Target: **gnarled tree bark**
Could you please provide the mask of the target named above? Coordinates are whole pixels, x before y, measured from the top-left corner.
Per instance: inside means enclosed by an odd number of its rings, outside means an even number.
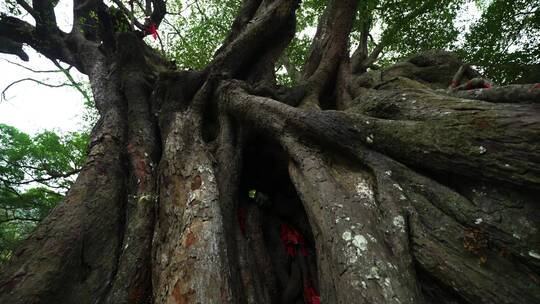
[[[27,43],[51,59],[66,61],[88,75],[101,118],[93,131],[88,161],[70,192],[15,254],[0,275],[0,303],[315,303],[319,299],[327,303],[540,303],[540,241],[538,203],[540,187],[540,117],[538,85],[449,92],[445,90],[463,63],[450,53],[436,52],[421,54],[384,70],[370,71],[350,65],[348,39],[356,13],[357,1],[330,0],[320,21],[311,52],[295,88],[276,85],[273,67],[295,32],[296,0],[245,0],[226,40],[206,69],[199,71],[172,71],[169,64],[141,41],[145,28],[119,33],[109,26],[118,21],[102,1],[75,1],[75,26],[69,34],[57,29],[49,1],[36,1],[26,7],[36,19],[36,27],[7,15],[0,18],[0,38],[16,47],[0,51],[19,55],[21,43]],[[164,15],[164,1],[153,0],[150,20],[158,25]],[[89,33],[83,17],[98,11],[99,30]]]

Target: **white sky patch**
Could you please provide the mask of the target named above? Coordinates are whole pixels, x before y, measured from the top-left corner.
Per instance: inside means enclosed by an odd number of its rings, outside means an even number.
[[[458,35],[457,40],[457,45],[462,45],[465,40],[465,35],[470,32],[470,28],[475,22],[479,20],[481,16],[481,12],[478,7],[475,1],[468,1],[462,5],[461,9],[458,13],[454,22],[457,27],[461,29]]]
[[[29,81],[25,81],[12,86],[6,93],[6,100],[0,101],[0,123],[11,125],[27,133],[34,134],[45,129],[53,129],[63,132],[74,131],[83,129],[84,97],[72,87],[51,88]],[[30,49],[25,48],[30,57],[30,62],[24,62],[14,56],[0,54],[0,89],[4,90],[11,83],[20,79],[31,78],[52,84],[57,84],[68,81],[62,73],[34,73],[12,64],[4,60],[5,59],[22,64],[33,69],[46,70],[58,69],[49,60]]]
[[[54,88],[46,87],[30,81],[25,81],[12,86],[6,93],[6,100],[0,100],[0,123],[11,125],[26,133],[35,134],[46,129],[62,132],[79,131],[83,128],[84,100],[81,94],[73,88],[69,87]],[[17,56],[4,54],[0,54],[0,92],[13,82],[25,78],[31,78],[51,84],[59,84],[68,81],[62,73],[34,73],[23,68],[12,64],[6,61],[7,60],[20,64],[35,70],[57,70],[56,66],[47,58],[39,54],[29,47],[24,47],[30,58],[29,62],[22,61]],[[55,9],[58,25],[64,32],[69,32],[72,27],[72,0],[61,0]],[[86,77],[72,68],[72,75],[79,81]],[[33,20],[28,14],[22,18],[33,25]]]

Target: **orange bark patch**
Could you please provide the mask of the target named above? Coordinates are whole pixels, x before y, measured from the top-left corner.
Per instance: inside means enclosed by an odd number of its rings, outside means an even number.
[[[174,299],[177,304],[183,304],[192,303],[191,299],[193,294],[195,293],[194,290],[190,289],[186,292],[184,293],[182,290],[184,286],[183,287],[180,279],[176,283],[172,293],[172,295]]]
[[[197,241],[197,239],[193,232],[190,231],[186,236],[184,244],[186,248],[187,247],[188,248],[195,244]]]
[[[197,175],[194,179],[191,184],[191,190],[196,190],[200,188],[202,184],[202,179],[200,175]]]

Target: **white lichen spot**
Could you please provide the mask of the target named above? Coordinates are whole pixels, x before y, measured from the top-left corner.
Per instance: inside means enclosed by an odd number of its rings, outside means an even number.
[[[369,272],[366,276],[367,279],[380,279],[379,273],[379,269],[377,267],[373,266],[374,267],[371,267]]]
[[[168,256],[166,254],[162,254],[161,258],[161,262],[163,265],[167,264],[168,260]]]
[[[540,254],[536,253],[538,252],[532,251],[530,251],[528,252],[529,256],[530,256],[536,259],[540,259]]]
[[[403,189],[399,184],[395,183],[392,185],[400,191],[403,191]]]
[[[368,125],[371,123],[368,121],[364,122]]]
[[[362,198],[367,199],[371,201],[374,199],[374,194],[370,184],[364,179],[362,179],[356,186],[356,191],[359,197]]]
[[[387,176],[391,176],[392,175],[392,171],[389,170],[384,172]]]
[[[348,241],[352,240],[352,233],[349,231],[345,231],[342,235],[342,239],[348,242]]]
[[[509,166],[510,168],[510,164],[505,164],[504,166],[508,168]]]
[[[521,239],[520,235],[516,233],[513,233],[513,237],[517,239]]]
[[[367,245],[368,243],[365,237],[361,235],[355,235],[353,240],[352,242],[355,247],[362,251],[368,250],[367,249]]]
[[[343,208],[343,205],[341,204],[336,204],[335,206],[339,208]]]
[[[351,282],[351,286],[356,289],[358,289],[358,288],[360,285],[361,284],[360,281],[354,280],[352,281]]]
[[[377,242],[376,238],[375,238],[371,235],[368,233],[367,235],[369,240],[374,243],[376,243]]]
[[[365,281],[362,281],[361,284],[364,289],[367,289],[367,285]]]
[[[344,251],[345,257],[346,257],[349,264],[353,264],[357,261],[359,253],[358,250],[352,247],[347,247]]]
[[[372,144],[374,139],[374,138],[373,134],[369,134],[366,138],[366,142],[370,144]]]
[[[384,281],[384,285],[388,287],[391,285],[391,281],[390,278],[385,278]]]
[[[401,194],[400,195],[399,199],[402,200],[402,201],[407,199],[405,195]]]
[[[200,201],[202,196],[202,192],[198,189],[197,190],[191,191],[189,192],[188,197],[188,203],[192,203],[194,201]]]
[[[482,218],[478,218],[475,220],[475,224],[478,225],[482,223],[483,221],[483,219]]]
[[[399,215],[395,217],[394,217],[393,221],[393,225],[398,228],[401,232],[405,232],[405,228],[404,230],[405,225],[405,221],[403,217],[404,216]]]
[[[488,151],[487,150],[484,146],[480,146],[479,145],[478,150],[480,154],[484,154]]]

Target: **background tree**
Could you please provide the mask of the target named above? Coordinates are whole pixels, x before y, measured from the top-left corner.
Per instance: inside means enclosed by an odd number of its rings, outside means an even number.
[[[326,1],[246,0],[241,3],[226,33],[201,27],[198,32],[224,36],[222,43],[208,44],[205,37],[187,37],[195,46],[206,48],[201,59],[194,57],[176,66],[145,43],[144,36],[154,36],[166,17],[165,0],[119,1],[74,0],[74,26],[69,34],[59,30],[55,22],[54,2],[35,0],[31,3],[16,0],[17,7],[34,17],[35,25],[4,13],[0,18],[0,37],[10,44],[1,51],[24,57],[23,42],[51,59],[65,62],[88,75],[100,118],[92,132],[87,161],[68,194],[16,252],[0,275],[0,302],[13,303],[316,303],[321,300],[327,303],[534,303],[540,301],[540,259],[537,203],[540,179],[539,84],[492,86],[476,70],[449,52],[433,51],[410,56],[392,65],[376,60],[394,56],[392,45],[409,45],[402,54],[425,48],[411,46],[415,30],[419,41],[422,21],[434,30],[445,25],[428,16],[451,20],[459,2],[330,0]],[[220,10],[194,4],[202,17],[196,22],[212,24]],[[445,46],[457,32],[447,26],[440,39],[423,39]],[[309,44],[299,30],[309,30],[315,19],[317,28]],[[382,29],[379,40],[369,38],[379,19]],[[289,74],[278,83],[276,73],[284,68]],[[175,31],[181,40],[186,32],[180,28]],[[306,17],[296,23],[296,11]],[[214,1],[215,7],[234,2]],[[223,10],[224,20],[233,12]]]
[[[41,133],[33,137],[27,135],[10,126],[0,124],[0,264],[9,259],[15,246],[31,232],[39,221],[43,219],[57,203],[61,201],[73,183],[73,176],[77,174],[84,163],[88,138],[86,134],[72,133],[61,137],[50,131]]]

